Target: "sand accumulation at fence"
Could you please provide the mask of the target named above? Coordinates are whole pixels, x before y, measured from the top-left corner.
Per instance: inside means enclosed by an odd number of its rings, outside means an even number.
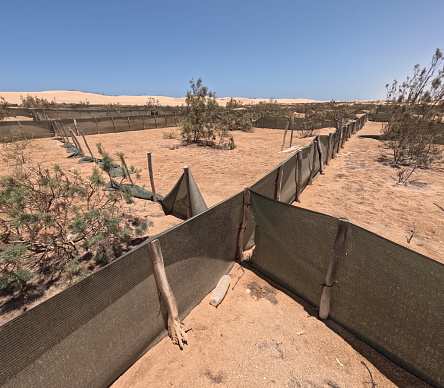
[[[364,207],[379,186],[384,198],[391,198],[382,214],[392,220],[382,227],[389,239],[390,228],[403,228],[410,219],[399,219],[390,210],[398,200],[402,203],[404,190],[396,197],[389,193],[394,184],[384,186],[380,174],[372,174],[376,156],[385,180],[392,168],[375,155],[373,144],[354,135],[344,148],[336,147],[336,158],[329,163],[325,176],[316,174],[328,156],[332,155],[335,142],[352,134],[344,132],[338,137],[324,136],[299,155],[306,155],[300,165],[296,156],[279,152],[283,131],[262,129],[252,134],[236,134],[237,148],[233,151],[211,150],[193,146],[170,149],[174,139],[160,139],[161,129],[122,134],[90,135],[89,140],[109,141],[107,148],[122,150],[133,165],[143,166],[146,155],[140,151],[143,143],[153,153],[158,191],[165,193],[178,178],[184,165],[190,167],[207,204],[211,206],[232,195],[229,199],[158,237],[164,251],[168,276],[179,303],[181,316],[191,328],[188,345],[182,353],[164,338],[116,382],[115,386],[247,386],[329,387],[350,386],[425,386],[420,380],[395,365],[330,320],[323,322],[317,319],[317,311],[298,297],[303,297],[317,307],[328,262],[307,261],[301,268],[315,268],[316,277],[300,279],[307,291],[298,289],[288,271],[280,272],[280,259],[284,266],[292,265],[295,238],[299,232],[296,225],[310,219],[319,220],[300,231],[306,240],[304,250],[324,253],[333,246],[337,219],[274,201],[270,197],[292,202],[299,188],[312,181],[301,196],[303,207],[311,189],[325,193],[324,213],[349,218],[352,223],[366,227],[372,223],[355,209],[348,215],[347,206],[355,197],[346,196],[361,182],[356,192],[369,192],[369,198],[359,198]],[[32,368],[48,364],[42,383],[68,381],[80,385],[99,386],[111,382],[149,347],[158,342],[164,333],[165,310],[158,301],[145,244],[93,275],[20,317],[23,329],[34,320],[45,326],[45,307],[59,317],[44,329],[51,336],[50,350],[42,352],[45,336],[40,333],[23,345],[35,349],[17,365],[9,363],[4,376],[5,387],[33,378]],[[251,219],[256,223],[255,248],[250,264],[233,264],[237,249],[238,232],[242,206],[242,189],[258,179],[251,189]],[[380,314],[386,315],[386,304],[353,322],[340,300],[349,297],[347,274],[340,271],[338,285],[333,292],[332,318],[351,324],[382,322]],[[423,238],[422,245],[411,246],[436,259],[443,245],[438,221],[434,224],[423,222],[410,243]],[[338,197],[333,196],[338,183],[325,184],[331,170],[347,160],[350,170],[362,170]],[[208,296],[201,302],[225,271],[232,273],[232,284],[225,300],[217,310],[208,304]],[[179,222],[161,215],[158,203],[144,202],[136,205],[146,216],[155,218],[152,234]],[[434,363],[427,372],[427,355],[417,348],[404,353],[401,345],[400,354],[406,355],[407,363],[416,364],[412,352],[421,352],[420,373],[429,373],[432,380],[439,381],[439,365]],[[55,141],[47,148],[49,139],[36,140],[34,158],[41,161],[62,151]],[[350,223],[350,239],[346,251],[355,259],[355,248],[370,235]],[[427,199],[439,204],[443,187],[436,170],[429,172],[435,186]],[[370,152],[355,158],[347,146],[353,142],[368,142]],[[399,248],[376,235],[376,241],[385,247],[390,262]],[[381,351],[391,350],[390,338],[372,338]],[[263,273],[270,273],[275,281],[298,294],[284,293]],[[12,322],[2,327],[2,334],[23,330]],[[92,297],[88,303],[96,308],[86,309],[79,302],[88,295]],[[95,290],[95,284],[108,287],[109,297]],[[410,208],[421,207],[424,203],[411,197]],[[70,316],[60,316],[60,306],[70,307]],[[439,353],[443,347],[438,338],[430,338]],[[422,237],[427,233],[435,233],[437,240]],[[400,232],[392,239],[403,245]],[[250,224],[245,233],[249,236],[255,228]],[[18,351],[12,342],[8,342],[8,349]],[[406,255],[415,260],[416,255],[406,250]],[[74,371],[81,367],[83,375],[79,377]],[[277,163],[286,161],[265,176]],[[303,140],[300,145],[307,145],[313,139]],[[363,254],[376,254],[367,248]],[[62,162],[72,166],[72,160]],[[302,166],[305,172],[298,177]],[[413,311],[405,319],[413,318]]]

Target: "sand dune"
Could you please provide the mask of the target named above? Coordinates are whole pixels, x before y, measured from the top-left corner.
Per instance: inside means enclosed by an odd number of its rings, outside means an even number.
[[[66,91],[60,90],[58,91],[24,92],[0,92],[0,96],[4,97],[6,101],[12,104],[16,104],[20,103],[20,96],[25,96],[29,95],[44,98],[50,101],[55,99],[57,103],[78,103],[87,101],[91,104],[100,104],[119,103],[123,105],[145,105],[150,97],[159,101],[160,105],[182,105],[185,101],[185,97],[178,98],[162,96],[150,96],[146,95],[134,96],[128,96],[124,95],[118,96],[112,96],[75,91]],[[320,102],[315,100],[305,99],[276,99],[280,103],[307,103]],[[257,103],[261,101],[268,101],[268,99],[255,99],[241,98],[234,97],[236,100],[240,100],[246,104],[251,103]],[[231,97],[217,98],[219,104],[224,105],[229,101]]]

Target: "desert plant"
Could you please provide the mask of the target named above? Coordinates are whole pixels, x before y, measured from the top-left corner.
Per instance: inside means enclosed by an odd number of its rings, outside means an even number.
[[[133,214],[125,206],[127,199],[125,194],[118,191],[104,191],[106,182],[99,170],[95,168],[90,176],[84,178],[76,171],[65,172],[59,165],[46,166],[39,164],[25,166],[20,164],[14,168],[14,175],[0,179],[0,269],[0,288],[2,293],[10,293],[24,288],[35,275],[41,281],[48,281],[47,276],[78,275],[84,270],[79,258],[88,257],[94,262],[101,265],[120,255],[130,247],[133,238],[145,234],[148,227],[148,221]]]
[[[53,107],[56,105],[56,100],[49,101],[43,98],[40,98],[36,96],[32,96],[28,94],[26,97],[20,96],[21,104],[19,104],[23,107],[28,108],[40,108],[45,109]]]
[[[4,97],[0,96],[0,121],[5,120],[10,114],[8,109],[8,104],[5,99]]]
[[[405,183],[416,169],[420,167],[429,167],[434,161],[440,157],[441,151],[437,144],[443,135],[438,123],[442,120],[444,105],[444,86],[442,82],[444,76],[443,53],[437,48],[429,67],[421,69],[419,64],[415,66],[413,76],[402,83],[398,83],[395,79],[391,85],[387,84],[387,97],[384,109],[388,115],[388,122],[383,128],[383,132],[387,140],[387,144],[393,153],[393,159],[396,164],[403,166],[398,177],[399,183]]]

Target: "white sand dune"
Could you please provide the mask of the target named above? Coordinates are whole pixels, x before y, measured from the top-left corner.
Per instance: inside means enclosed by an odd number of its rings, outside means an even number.
[[[185,104],[185,97],[178,98],[162,96],[150,96],[146,95],[134,96],[128,96],[124,95],[118,96],[110,96],[98,94],[75,91],[69,91],[60,90],[56,91],[26,92],[0,92],[0,96],[4,97],[6,101],[12,104],[20,104],[20,96],[25,96],[30,95],[35,97],[44,98],[51,102],[54,98],[57,103],[78,103],[87,101],[91,104],[100,104],[119,103],[123,105],[142,105],[146,104],[149,98],[153,98],[158,101],[161,106],[171,105],[173,106]],[[278,103],[313,103],[318,101],[307,99],[277,99]],[[241,100],[244,104],[253,103],[257,103],[261,101],[268,101],[268,99],[257,99],[239,98],[235,97],[236,100]],[[219,104],[224,105],[229,101],[231,97],[217,98]]]

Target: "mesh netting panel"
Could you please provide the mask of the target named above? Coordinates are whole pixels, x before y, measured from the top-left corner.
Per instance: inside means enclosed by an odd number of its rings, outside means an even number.
[[[318,307],[322,291],[322,287],[328,267],[332,249],[335,240],[338,219],[268,199],[252,192],[251,197],[251,207],[256,224],[255,239],[256,247],[253,254],[252,261],[253,266],[279,284],[305,299],[313,305]]]
[[[327,160],[328,152],[327,153],[328,149],[329,136],[327,135],[322,135],[318,138],[320,139],[320,144],[323,155],[323,165],[325,166]]]
[[[97,125],[98,131],[100,134],[107,133],[111,133],[115,132],[114,127],[114,125],[112,119],[109,117],[102,117],[104,118],[97,119]]]
[[[301,165],[302,175],[301,189],[304,189],[308,182],[310,174],[311,159],[312,157],[311,148],[312,147],[308,146],[300,150],[302,154],[302,161]]]
[[[444,265],[434,261],[354,225],[349,225],[349,245],[346,258],[338,265],[338,281],[334,288],[331,309],[332,318],[357,333],[379,350],[399,363],[406,369],[415,372],[419,371],[440,384],[444,385],[444,295],[443,291],[444,279]]]
[[[251,186],[251,189],[260,194],[270,198],[275,198],[276,190],[276,183],[278,175],[278,167],[274,169],[258,181]]]
[[[98,387],[107,386],[135,361],[147,347],[154,344],[165,327],[165,317],[159,314],[159,305],[157,291],[148,256],[147,246],[141,246],[85,279],[28,311],[1,327],[2,349],[0,353],[0,385],[7,387]]]
[[[116,128],[116,132],[130,131],[129,121],[128,123],[128,117],[116,117],[118,118],[114,118],[114,120]]]
[[[143,130],[144,128],[144,119],[140,116],[130,117],[131,127],[131,129],[134,130]]]
[[[167,276],[176,299],[181,317],[185,316],[215,287],[221,276],[227,273],[231,267],[236,256],[238,235],[242,214],[243,195],[239,193],[201,214],[187,221],[157,237],[160,241],[166,268]]]
[[[174,187],[161,201],[162,207],[166,215],[171,214],[179,218],[186,219],[188,215],[188,195],[190,195],[191,215],[194,216],[201,213],[207,209],[205,202],[190,170],[189,173],[189,184],[190,194],[188,191],[184,172]]]
[[[79,131],[83,131],[84,134],[97,134],[97,128],[96,123],[94,119],[90,119],[90,120],[81,121],[77,121],[77,127]]]
[[[309,153],[308,158],[310,171],[312,171],[313,178],[320,170],[320,165],[319,154],[316,145],[312,142],[309,147]]]
[[[21,131],[17,123],[13,127],[18,129],[18,133],[14,128],[14,130],[17,134],[21,134],[23,132],[24,136],[28,139],[37,138],[41,138],[50,137],[54,136],[54,132],[51,125],[51,121],[29,121],[27,122],[21,122]]]
[[[296,155],[293,155],[283,163],[283,168],[282,183],[281,190],[280,201],[287,203],[291,203],[295,200],[296,182],[295,170],[296,166]]]

